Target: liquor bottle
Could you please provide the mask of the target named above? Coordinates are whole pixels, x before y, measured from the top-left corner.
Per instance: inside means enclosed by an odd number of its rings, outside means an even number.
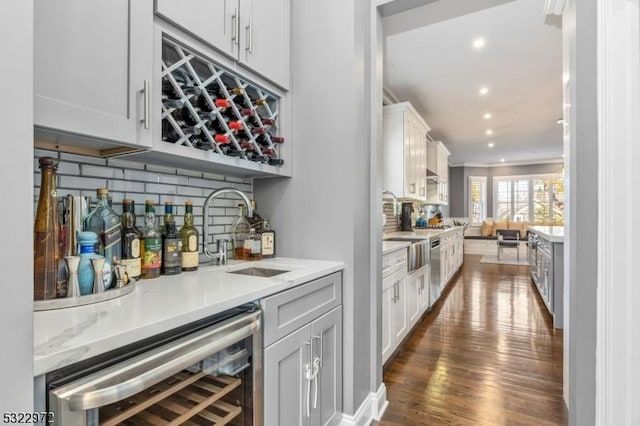
[[[261,252],[263,258],[270,258],[275,257],[275,231],[271,229],[269,222],[266,220],[263,221],[262,231],[260,235],[261,237]]]
[[[198,247],[199,233],[197,229],[194,225],[193,206],[192,201],[187,201],[185,204],[184,224],[180,231],[182,242],[182,271],[195,271],[198,269],[199,261],[199,251]]]
[[[163,237],[166,233],[166,224],[171,221],[175,221],[173,213],[174,205],[173,201],[167,201],[166,200],[165,205],[163,220],[163,224],[158,227],[159,231]]]
[[[162,274],[169,275],[175,275],[182,272],[182,243],[181,236],[177,234],[176,229],[175,221],[171,220],[165,222],[165,233],[162,239],[163,252],[162,261]]]
[[[122,227],[123,225],[122,236],[122,255],[121,264],[125,266],[128,278],[138,280],[141,274],[141,248],[142,232],[136,227],[135,223],[136,219],[134,211],[134,201],[130,199],[124,199],[123,204]]]
[[[95,273],[90,259],[96,258],[95,248],[99,238],[95,232],[87,231],[77,233],[77,239],[80,249],[80,259],[78,269],[78,280],[80,292],[80,295],[85,295],[92,294],[93,290],[93,285],[95,278]],[[104,268],[103,270],[103,281],[104,279]],[[108,269],[107,274],[110,272]]]
[[[105,265],[108,265],[111,272],[104,280],[105,289],[109,289],[114,281],[114,274],[113,263],[121,260],[121,224],[120,217],[113,210],[109,204],[108,195],[108,190],[100,187],[97,191],[97,204],[95,208],[84,220],[84,230],[95,232],[99,238],[96,253],[105,257]]]
[[[244,209],[244,205],[238,205],[238,216],[233,227],[233,232],[234,250],[235,258],[241,260],[247,260],[250,256],[250,250],[245,246],[245,242],[248,238],[250,227],[250,225],[245,215]]]
[[[257,234],[255,229],[251,228],[248,236],[246,241],[245,239],[245,245],[249,250],[249,260],[262,260],[261,237]]]
[[[161,234],[157,231],[156,226],[154,200],[147,200],[145,204],[145,226],[143,232],[143,241],[141,253],[142,261],[142,271],[141,278],[146,279],[159,277],[162,263],[162,245]]]
[[[253,216],[249,217],[248,220],[251,227],[251,228],[256,230],[256,232],[260,232],[262,227],[262,220],[261,216],[257,213],[255,200],[251,199],[250,202],[253,212]]]
[[[59,243],[59,224],[57,196],[55,183],[58,161],[51,157],[40,157],[39,162],[39,167],[41,171],[41,184],[34,228],[34,300],[44,300],[56,298],[57,294],[57,279],[59,262],[62,256]]]

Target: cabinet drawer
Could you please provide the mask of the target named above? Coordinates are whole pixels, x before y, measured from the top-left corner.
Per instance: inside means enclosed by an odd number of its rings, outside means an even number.
[[[264,347],[268,346],[274,342],[310,322],[341,304],[342,300],[341,271],[266,298],[261,300],[264,320]]]
[[[407,250],[406,248],[384,255],[382,259],[382,277],[383,279],[398,271],[407,269]]]

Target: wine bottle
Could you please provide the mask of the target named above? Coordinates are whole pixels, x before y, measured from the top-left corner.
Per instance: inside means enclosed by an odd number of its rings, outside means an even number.
[[[272,126],[276,124],[276,120],[271,118],[261,118],[261,121],[264,126]]]
[[[245,243],[245,247],[249,246],[248,247],[249,251],[249,260],[262,260],[261,240],[259,235],[257,234],[255,229],[251,228],[249,234]]]
[[[109,289],[115,281],[115,272],[113,266],[114,262],[119,262],[121,258],[121,244],[122,230],[120,217],[114,212],[109,203],[108,189],[100,187],[97,191],[98,200],[95,209],[84,219],[84,230],[95,232],[99,238],[98,246],[96,252],[105,257],[105,269],[107,264],[111,272],[104,279],[105,289]]]
[[[144,279],[159,277],[162,263],[162,245],[161,234],[157,231],[156,226],[154,200],[147,200],[145,204],[145,226],[143,232],[143,241],[141,253],[142,261],[142,272],[141,277]]]
[[[187,201],[185,204],[184,224],[180,231],[182,242],[182,271],[195,271],[198,269],[199,261],[199,252],[198,247],[199,233],[197,229],[194,225],[193,206],[192,201]]]
[[[248,251],[245,246],[245,242],[248,238],[250,227],[250,225],[245,215],[244,209],[244,205],[238,205],[238,215],[236,221],[233,226],[233,238],[235,259],[246,260],[250,258],[250,248]]]
[[[126,266],[127,275],[131,279],[139,280],[141,273],[141,246],[142,232],[136,226],[135,222],[136,220],[134,210],[134,201],[130,199],[124,199],[123,204],[122,227],[123,225],[122,236],[122,255],[121,264]]]
[[[162,243],[163,249],[161,273],[165,275],[175,275],[182,272],[182,238],[177,234],[176,229],[175,221],[170,220],[165,222],[165,232],[162,238]]]
[[[39,162],[39,167],[41,171],[41,183],[34,228],[34,300],[44,300],[57,298],[57,284],[58,266],[62,256],[59,243],[59,225],[57,196],[55,183],[58,161],[51,157],[40,157]]]
[[[254,229],[258,232],[260,232],[262,228],[262,217],[258,214],[255,200],[251,199],[250,202],[253,212],[253,216],[249,217],[248,220],[250,225],[252,229]]]

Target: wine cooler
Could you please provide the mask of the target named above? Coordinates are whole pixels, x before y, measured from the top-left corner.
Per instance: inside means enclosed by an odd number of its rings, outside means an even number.
[[[241,426],[262,425],[262,364],[261,313],[257,306],[250,304],[216,316],[198,324],[181,329],[85,362],[80,366],[67,367],[47,375],[48,411],[52,412],[55,425],[86,425],[236,425]]]
[[[168,38],[164,38],[162,46],[162,138],[163,142],[207,151],[248,161],[260,162],[280,167],[285,163],[280,154],[280,146],[285,140],[279,133],[279,111],[280,97],[200,56]]]

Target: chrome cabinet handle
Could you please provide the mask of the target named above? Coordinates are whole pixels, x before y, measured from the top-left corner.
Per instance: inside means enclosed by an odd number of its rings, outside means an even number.
[[[239,26],[238,21],[237,8],[231,16],[232,24],[232,35],[231,40],[232,40],[234,44],[238,45],[239,43]]]
[[[253,37],[252,26],[252,22],[253,21],[249,20],[249,24],[245,27],[247,40],[245,49],[248,53],[252,53]]]
[[[310,418],[310,401],[311,387],[311,383],[313,380],[313,374],[311,365],[308,363],[304,365],[305,372],[306,388],[306,396],[305,413],[307,418]]]
[[[144,80],[143,93],[144,115],[142,120],[141,120],[144,124],[144,129],[149,129],[150,125],[149,120],[150,122],[150,84],[149,80]]]
[[[321,332],[319,336],[312,336],[312,340],[315,339],[319,340],[319,345],[320,349],[319,354],[320,363],[319,366],[322,367],[323,365],[323,358],[324,360],[323,351],[323,336]]]

